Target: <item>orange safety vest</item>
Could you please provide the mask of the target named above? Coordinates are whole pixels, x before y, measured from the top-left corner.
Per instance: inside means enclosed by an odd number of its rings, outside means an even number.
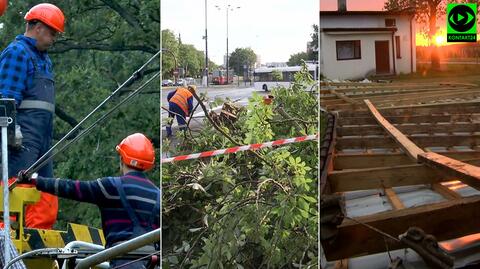
[[[25,226],[29,228],[46,229],[52,229],[55,223],[57,218],[58,208],[58,197],[54,195],[44,192],[40,192],[40,199],[37,203],[30,205],[26,206],[25,213]],[[18,184],[17,186],[26,188],[30,187],[35,189],[35,186],[28,184]],[[0,228],[4,228],[3,219],[4,218],[0,218]],[[16,178],[9,178],[9,184],[13,183]],[[11,221],[16,221],[16,217],[10,216]]]
[[[25,217],[25,223],[26,227],[32,228],[43,229],[52,229],[55,223],[57,218],[58,208],[58,197],[49,193],[41,192],[40,195],[40,199],[37,203],[30,205],[26,206]]]
[[[193,96],[188,89],[181,87],[180,87],[176,89],[176,93],[174,94],[170,100],[170,102],[172,102],[176,104],[184,111],[187,116],[189,115],[188,106],[188,98],[192,97]]]

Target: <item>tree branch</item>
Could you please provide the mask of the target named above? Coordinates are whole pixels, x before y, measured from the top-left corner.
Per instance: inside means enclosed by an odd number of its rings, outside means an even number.
[[[62,120],[69,124],[69,125],[73,127],[77,125],[78,123],[78,121],[76,119],[69,115],[57,104],[55,108],[55,112],[56,116],[57,116]]]
[[[49,50],[49,54],[63,53],[72,50],[88,50],[111,51],[141,51],[150,53],[155,54],[158,50],[158,49],[142,45],[134,45],[128,46],[130,45],[121,46],[109,44],[83,44],[67,43],[63,43],[59,42],[53,49]]]
[[[207,109],[202,101],[198,96],[195,91],[190,89],[187,90],[189,90],[200,105],[203,110],[205,115],[208,119],[214,128],[227,138],[227,139],[233,143],[238,146],[239,146],[243,145],[237,141],[229,135],[216,124],[210,116]],[[256,151],[252,151],[252,153],[265,163],[268,164],[273,167],[275,165],[268,161],[264,158],[264,157],[257,152]]]
[[[298,130],[302,130],[303,129],[296,120],[295,120],[289,115],[285,111],[282,106],[278,106],[277,109],[277,110],[281,116],[283,116],[286,120],[291,121],[294,123]]]
[[[142,26],[142,25],[138,19],[127,11],[127,10],[123,8],[115,1],[101,0],[104,3],[116,12],[130,25],[135,29],[142,29],[143,32],[144,30]]]
[[[137,80],[143,79],[145,76],[150,74],[156,72],[160,71],[160,67],[154,67],[156,68],[151,68],[146,70],[141,73]],[[128,93],[134,91],[128,88],[134,83],[130,84],[129,84],[127,88],[123,89],[119,92],[119,96],[120,96],[126,93]],[[141,94],[144,93],[142,94],[148,93],[146,92],[141,92]],[[154,93],[156,92],[147,92],[149,93]],[[157,92],[160,93],[160,91]]]

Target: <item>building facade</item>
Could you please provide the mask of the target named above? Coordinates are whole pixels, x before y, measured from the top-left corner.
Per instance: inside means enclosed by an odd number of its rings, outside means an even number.
[[[375,76],[406,74],[416,72],[416,61],[415,24],[413,12],[408,10],[400,11],[340,11],[320,11],[320,70],[322,75],[329,79],[360,79]]]

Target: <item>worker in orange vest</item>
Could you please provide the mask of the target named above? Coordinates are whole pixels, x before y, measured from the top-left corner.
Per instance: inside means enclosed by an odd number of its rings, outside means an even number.
[[[174,118],[176,114],[179,128],[182,131],[186,131],[187,127],[186,122],[186,117],[192,113],[193,107],[193,96],[189,89],[195,92],[197,87],[191,85],[187,88],[183,87],[179,87],[174,91],[170,92],[167,96],[167,100],[169,104],[169,118]],[[167,133],[167,137],[172,136],[172,130],[171,126],[173,122],[173,120],[167,125],[166,129]]]
[[[59,34],[64,32],[65,16],[57,6],[47,3],[43,3],[34,6],[25,14],[26,30],[23,35],[18,35],[2,52],[0,56],[0,92],[4,98],[14,98],[16,103],[18,128],[23,138],[21,144],[9,149],[8,163],[9,177],[15,177],[20,170],[27,169],[50,149],[53,136],[53,125],[55,113],[55,87],[51,61],[46,50],[52,46]],[[26,210],[25,223],[27,227],[46,229],[51,229],[56,220],[58,208],[58,197],[42,192],[39,201],[35,204],[27,206]],[[52,162],[50,161],[38,171],[40,175],[47,177],[53,177],[53,169]]]

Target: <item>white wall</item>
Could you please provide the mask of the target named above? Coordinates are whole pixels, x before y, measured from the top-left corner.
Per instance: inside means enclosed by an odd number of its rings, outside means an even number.
[[[406,74],[411,73],[411,69],[410,60],[411,62],[410,53],[414,54],[413,55],[413,72],[416,72],[416,53],[415,30],[415,21],[412,22],[412,33],[410,37],[410,22],[408,17],[402,16],[404,17],[397,17],[396,20],[398,30],[395,34],[396,36],[400,36],[401,46],[400,44],[401,55],[401,59],[395,59],[397,68],[397,74],[403,73]],[[412,40],[412,50],[410,50],[410,40]]]
[[[410,16],[372,15],[346,15],[326,16],[320,15],[320,72],[329,79],[358,79],[373,74],[376,68],[375,63],[375,40],[389,40],[389,56],[391,72],[393,74],[392,43],[392,37],[391,33],[383,33],[339,32],[335,33],[331,32],[322,32],[322,28],[385,28],[385,18],[394,18],[396,21],[396,29],[395,36],[400,36],[400,42],[401,58],[397,59],[394,53],[396,74],[406,74],[411,73],[412,69],[411,60],[413,60],[413,72],[416,72],[416,63],[415,22],[412,23],[412,31],[410,36]],[[355,60],[348,60],[336,61],[336,40],[361,40],[361,59]],[[411,45],[410,40],[413,40]]]
[[[385,27],[385,16],[375,15],[324,15],[320,14],[320,28],[352,28],[381,27]]]
[[[389,49],[390,69],[393,73],[391,38],[391,33],[375,34],[367,34],[363,33],[353,34],[330,34],[321,32],[322,41],[321,42],[322,47],[321,62],[321,73],[326,77],[330,79],[360,79],[375,74],[376,69],[375,54],[375,41],[382,41],[384,40],[389,42]],[[360,40],[361,52],[361,59],[347,60],[341,60],[337,61],[336,48],[336,41],[340,41],[342,40]]]

